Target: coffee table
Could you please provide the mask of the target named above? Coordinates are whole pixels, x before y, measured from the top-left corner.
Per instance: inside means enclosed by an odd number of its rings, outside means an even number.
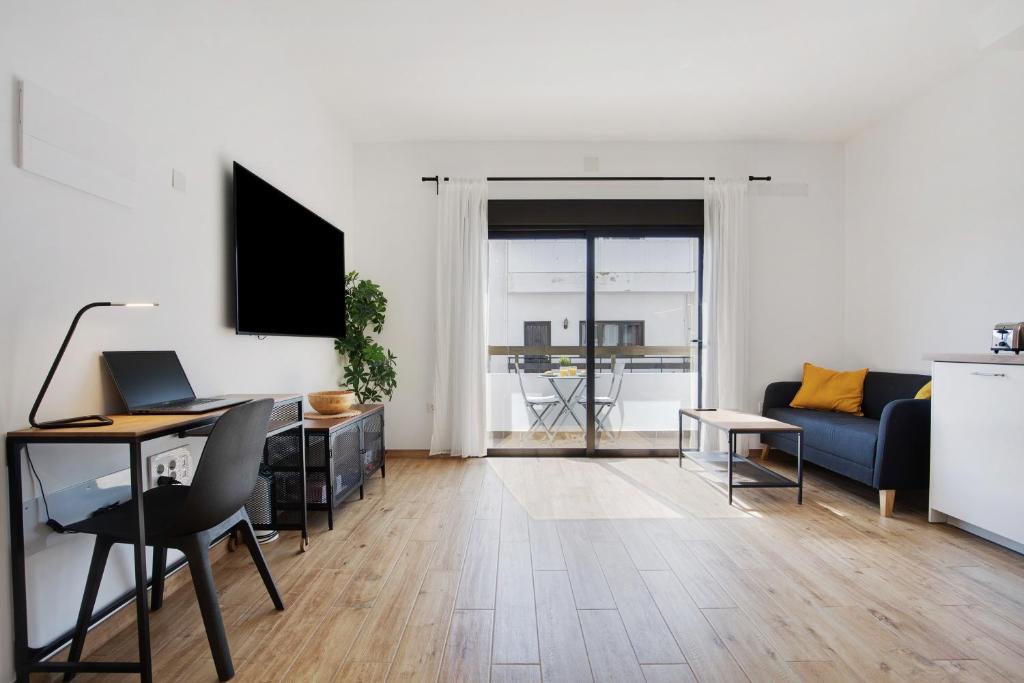
[[[679,466],[681,467],[684,454],[707,470],[720,473],[724,467],[727,477],[729,503],[732,504],[734,488],[797,488],[797,503],[802,505],[802,494],[803,428],[759,415],[724,409],[690,409],[679,409]],[[770,433],[795,433],[797,440],[797,480],[793,481],[776,472],[750,460],[737,452],[737,436],[744,434]],[[700,438],[702,425],[728,433],[728,453],[700,451]],[[684,451],[683,446],[682,429],[684,416],[697,421],[697,449]],[[743,481],[734,481],[734,476],[737,472],[743,477]]]

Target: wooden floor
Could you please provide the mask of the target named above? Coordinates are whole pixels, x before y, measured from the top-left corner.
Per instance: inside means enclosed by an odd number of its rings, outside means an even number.
[[[1024,564],[1021,557],[949,527],[927,524],[923,512],[897,502],[895,518],[879,519],[874,495],[811,467],[803,507],[796,506],[794,490],[741,491],[735,507],[688,462],[679,470],[674,459],[489,459],[483,460],[390,460],[387,480],[372,479],[365,500],[344,505],[330,533],[318,514],[310,551],[299,555],[294,533],[264,547],[288,607],[275,613],[248,558],[239,550],[214,566],[238,681],[462,681],[474,682],[645,681],[1023,680],[1024,676]],[[156,681],[216,681],[195,599],[187,588],[175,592],[152,618]],[[134,632],[124,631],[91,656],[122,659],[134,656]]]

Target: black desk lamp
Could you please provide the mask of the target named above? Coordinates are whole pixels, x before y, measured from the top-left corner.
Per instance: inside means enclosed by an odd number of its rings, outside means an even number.
[[[70,341],[80,319],[87,310],[98,307],[156,307],[157,303],[128,303],[94,302],[81,308],[76,314],[30,412],[29,421],[32,426],[39,429],[45,429],[98,427],[114,424],[109,418],[101,415],[82,416],[39,423],[35,419],[38,409]]]

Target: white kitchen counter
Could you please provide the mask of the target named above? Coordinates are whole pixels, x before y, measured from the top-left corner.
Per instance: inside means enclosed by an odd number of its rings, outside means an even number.
[[[931,356],[933,383],[931,411],[931,450],[929,504],[929,521],[944,521],[1024,554],[1024,497],[1020,494],[1024,479],[1024,425],[1020,406],[1024,404],[1024,355],[1000,354],[939,354]]]
[[[987,353],[943,353],[925,354],[924,360],[935,362],[968,363],[1008,365],[1024,365],[1024,354],[1019,355],[1006,351],[996,354],[991,352]]]

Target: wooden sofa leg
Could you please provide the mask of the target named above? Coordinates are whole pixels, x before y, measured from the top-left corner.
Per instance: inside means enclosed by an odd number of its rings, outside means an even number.
[[[879,490],[880,514],[884,517],[892,517],[896,490],[888,489],[886,490]]]
[[[760,460],[765,460],[770,453],[771,447],[767,445],[763,445],[760,456]]]

